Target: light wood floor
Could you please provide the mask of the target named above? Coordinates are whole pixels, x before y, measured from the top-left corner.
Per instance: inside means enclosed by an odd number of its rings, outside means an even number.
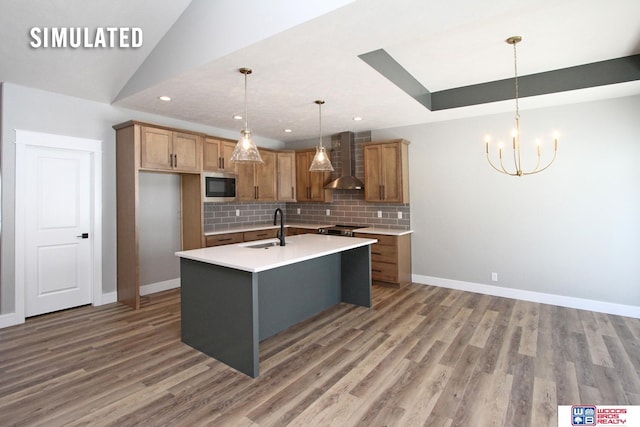
[[[252,380],[180,342],[179,292],[171,291],[145,297],[142,310],[133,311],[123,306],[84,307],[28,319],[26,324],[0,330],[0,426],[33,425],[266,426],[485,426],[556,426],[557,404],[640,404],[640,320],[506,299],[421,285],[412,285],[402,290],[374,287],[374,309],[340,305],[261,343],[261,377]]]

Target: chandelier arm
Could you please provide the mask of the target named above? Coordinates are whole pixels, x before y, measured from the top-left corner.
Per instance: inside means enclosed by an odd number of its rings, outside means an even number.
[[[545,170],[549,167],[550,167],[553,162],[554,162],[556,158],[557,152],[554,151],[554,155],[550,162],[545,166],[541,169],[537,169],[531,172],[525,173],[523,174],[526,175],[530,175],[541,172]]]
[[[487,159],[490,165],[497,171],[501,173],[507,173],[507,172],[502,170],[495,166],[493,162],[492,162],[490,158],[489,153],[487,153]]]
[[[500,163],[503,173],[513,176],[517,175],[517,171],[516,173],[512,173],[507,170],[504,165],[502,157],[500,157]]]

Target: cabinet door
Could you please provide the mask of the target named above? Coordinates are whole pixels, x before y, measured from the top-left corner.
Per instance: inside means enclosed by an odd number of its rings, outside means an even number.
[[[256,169],[256,175],[257,199],[261,201],[274,201],[277,199],[276,156],[275,152],[260,150],[260,154],[264,163],[255,165]]]
[[[280,201],[295,201],[296,193],[295,195],[296,179],[296,169],[295,152],[281,152],[277,154],[277,199]]]
[[[381,146],[380,152],[381,156],[381,170],[382,200],[385,202],[402,202],[402,194],[401,159],[400,144],[387,144]]]
[[[221,158],[220,149],[221,141],[211,138],[205,138],[203,142],[203,170],[208,171],[218,171],[222,166],[222,162]]]
[[[140,147],[141,151],[141,168],[163,170],[172,170],[172,132],[168,130],[154,128],[152,127],[141,126],[141,143]]]
[[[239,201],[251,201],[256,199],[256,193],[257,191],[255,183],[255,168],[253,163],[236,163],[235,166],[237,173],[237,195]]]
[[[172,151],[174,156],[174,170],[178,171],[193,172],[200,172],[200,161],[201,147],[200,136],[186,133],[174,132],[173,137]]]
[[[310,178],[308,170],[311,163],[310,152],[296,152],[296,198],[298,202],[310,200],[310,184],[309,180]]]
[[[377,202],[382,201],[382,181],[380,173],[382,169],[381,162],[381,146],[379,145],[364,146],[365,187],[365,200],[371,202]]]
[[[236,144],[235,142],[225,141],[221,141],[220,144],[221,169],[228,172],[235,172],[235,166],[230,159],[233,152],[235,148]]]

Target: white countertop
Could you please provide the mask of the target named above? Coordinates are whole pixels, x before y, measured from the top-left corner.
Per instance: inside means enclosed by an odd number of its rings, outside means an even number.
[[[224,230],[220,230],[205,232],[205,236],[223,234],[241,232],[245,232],[261,230],[273,229],[278,228],[279,230],[280,225],[263,224],[258,225],[250,226],[244,226],[234,227]],[[324,228],[333,226],[335,224],[320,224],[298,223],[286,223],[285,228],[291,227],[313,229]]]
[[[175,255],[184,258],[255,273],[328,255],[376,243],[376,239],[371,239],[313,234],[304,234],[300,235],[287,237],[285,247],[275,246],[260,249],[247,247],[270,242],[278,242],[278,239],[270,239],[176,252]]]
[[[354,232],[359,233],[379,234],[383,235],[387,235],[400,236],[413,233],[413,230],[407,230],[393,229],[377,227],[369,227],[363,228],[353,230]]]

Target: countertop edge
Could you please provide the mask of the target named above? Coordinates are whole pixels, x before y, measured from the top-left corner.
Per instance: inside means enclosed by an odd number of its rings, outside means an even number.
[[[301,255],[264,265],[254,267],[236,264],[218,259],[215,259],[211,256],[204,256],[202,253],[210,249],[212,253],[222,247],[231,248],[241,248],[246,243],[241,243],[214,247],[210,248],[204,248],[186,251],[181,251],[175,252],[175,256],[182,258],[230,268],[251,273],[257,273],[309,260],[373,244],[378,241],[374,239],[346,237],[339,237],[349,240],[349,244],[343,245],[309,254]],[[255,243],[272,241],[275,239],[265,239],[267,240],[253,242]],[[293,239],[299,236],[292,236]],[[246,249],[250,251],[256,249]],[[332,237],[321,235],[324,237]]]

